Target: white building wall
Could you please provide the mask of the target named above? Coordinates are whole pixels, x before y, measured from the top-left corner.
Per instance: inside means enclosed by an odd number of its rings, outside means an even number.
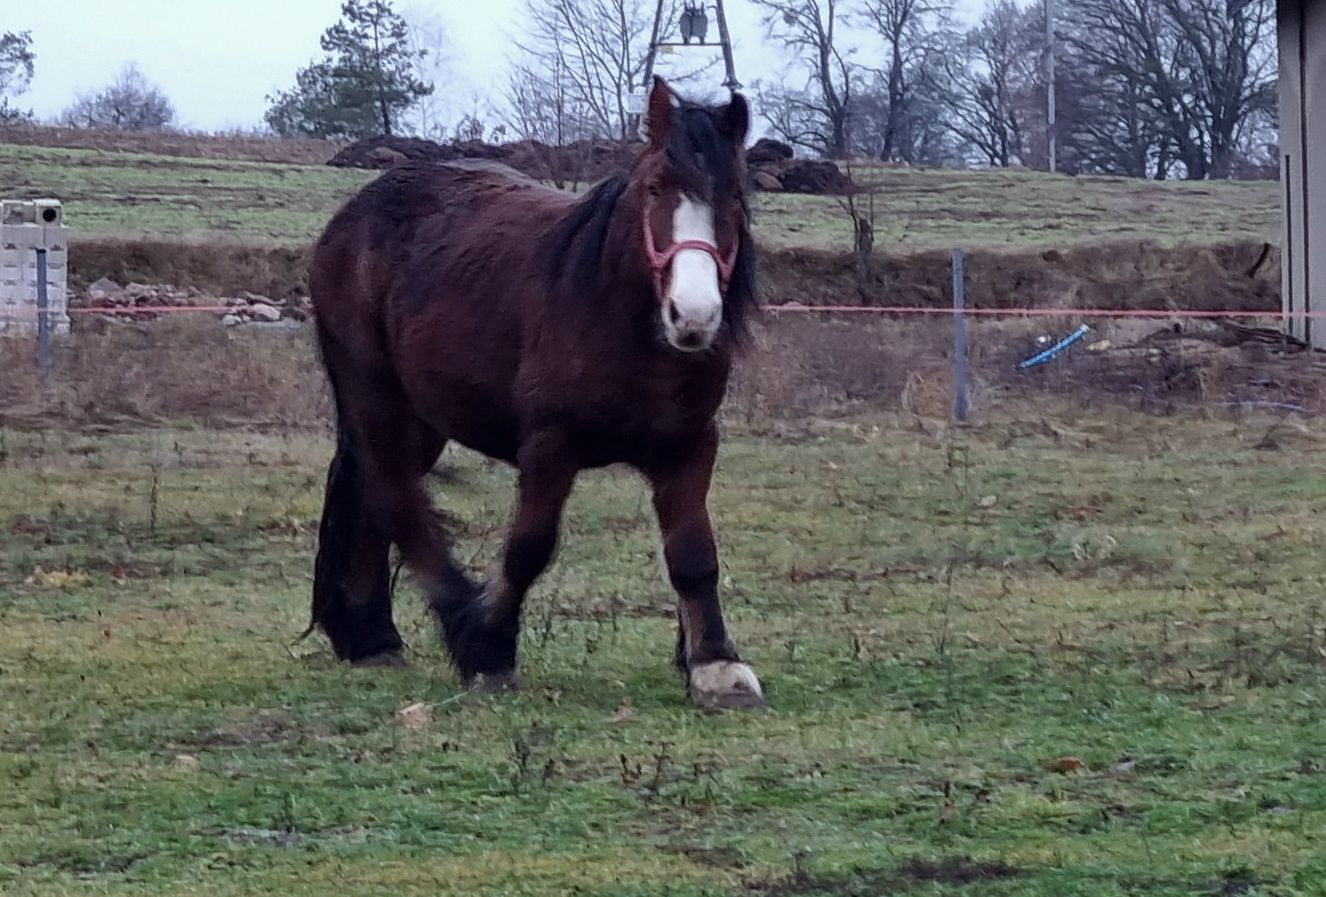
[[[1326,312],[1326,0],[1277,0],[1280,69],[1281,179],[1284,212],[1283,265],[1283,310],[1288,314],[1303,312]],[[1326,319],[1286,318],[1292,334],[1326,347]]]

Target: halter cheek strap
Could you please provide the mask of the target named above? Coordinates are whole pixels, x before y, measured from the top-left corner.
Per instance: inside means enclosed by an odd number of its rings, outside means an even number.
[[[653,205],[652,199],[646,202],[643,212],[643,233],[645,252],[650,266],[656,297],[661,303],[663,298],[663,277],[670,264],[681,251],[691,249],[702,251],[711,256],[717,265],[721,291],[726,293],[735,267],[739,241],[735,242],[726,256],[722,255],[716,245],[700,240],[686,240],[673,242],[661,253],[657,250],[651,221]]]

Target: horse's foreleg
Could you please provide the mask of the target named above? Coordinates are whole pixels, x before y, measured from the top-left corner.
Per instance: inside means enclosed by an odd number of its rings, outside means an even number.
[[[500,560],[494,567],[476,602],[465,608],[443,607],[438,609],[452,654],[460,673],[475,686],[486,689],[513,688],[517,683],[515,672],[521,609],[526,593],[555,555],[562,510],[574,483],[576,468],[559,450],[560,441],[545,434],[527,440],[517,456],[520,470],[518,501]]]
[[[687,457],[647,472],[654,494],[654,503],[661,531],[663,556],[667,576],[680,599],[677,608],[679,627],[676,664],[686,677],[691,700],[704,709],[757,708],[766,707],[759,682],[753,670],[741,660],[725,628],[718,593],[718,558],[706,504],[717,448],[717,432],[710,432],[703,443]]]

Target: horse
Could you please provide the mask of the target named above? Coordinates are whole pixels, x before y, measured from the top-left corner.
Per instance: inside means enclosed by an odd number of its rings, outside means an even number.
[[[646,141],[630,172],[607,178],[582,196],[548,187],[494,162],[404,163],[385,173],[349,200],[331,219],[311,256],[310,285],[317,339],[336,407],[336,449],[328,471],[315,560],[311,631],[321,629],[339,659],[366,666],[403,666],[403,641],[392,619],[389,549],[392,543],[425,590],[453,664],[468,687],[487,690],[516,688],[517,645],[523,597],[555,556],[563,507],[579,471],[622,463],[641,472],[651,490],[667,577],[678,595],[676,663],[694,703],[705,709],[762,708],[765,703],[758,677],[739,655],[724,624],[718,591],[718,557],[706,502],[720,439],[716,419],[733,363],[756,311],[755,260],[743,174],[750,110],[740,93],[718,107],[686,101],[656,78],[646,101]],[[517,500],[499,560],[479,585],[459,565],[422,482],[452,441],[517,468]]]

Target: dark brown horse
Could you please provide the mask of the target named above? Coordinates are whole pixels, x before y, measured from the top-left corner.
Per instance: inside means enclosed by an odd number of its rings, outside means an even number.
[[[753,253],[743,192],[748,106],[739,94],[717,109],[682,101],[660,80],[647,101],[648,143],[629,174],[610,178],[581,198],[549,188],[490,163],[399,166],[365,188],[336,214],[315,249],[310,284],[322,356],[336,400],[338,442],[328,475],[315,572],[312,625],[325,631],[338,657],[362,664],[401,664],[402,641],[391,617],[388,552],[392,542],[426,587],[454,663],[467,683],[488,688],[514,687],[519,620],[524,595],[554,556],[561,513],[578,471],[622,462],[640,470],[652,488],[669,579],[680,596],[677,659],[693,700],[705,707],[761,707],[761,686],[728,637],[719,606],[717,556],[706,504],[718,441],[715,419],[734,355],[754,306]],[[518,467],[518,502],[501,559],[482,586],[474,585],[452,557],[421,482],[449,439]]]

